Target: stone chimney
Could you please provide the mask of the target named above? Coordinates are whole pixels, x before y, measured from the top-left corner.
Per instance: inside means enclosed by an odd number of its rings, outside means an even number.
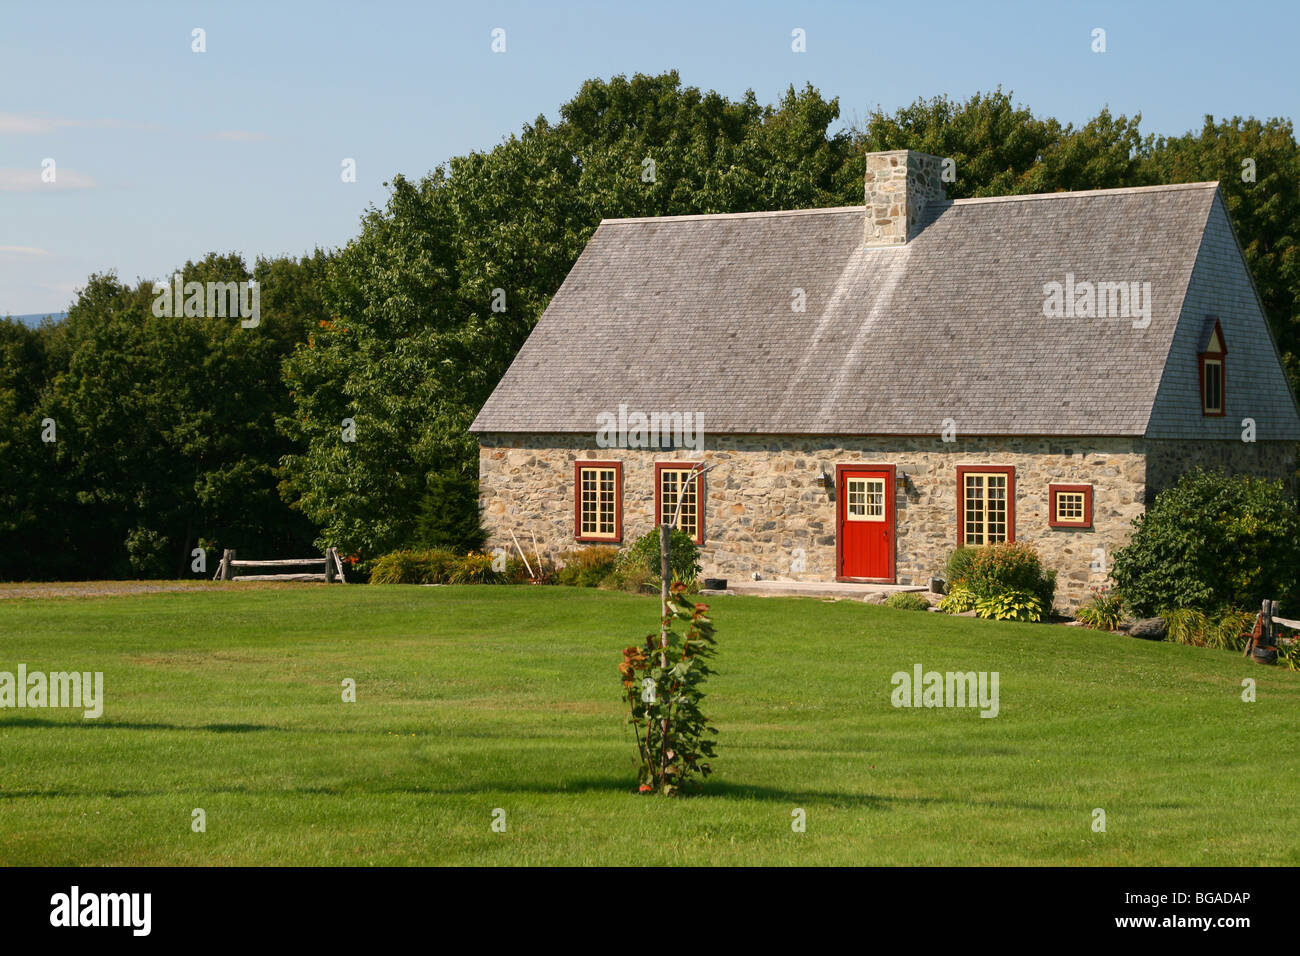
[[[872,247],[903,245],[917,234],[926,203],[933,200],[944,201],[946,197],[942,183],[942,158],[910,150],[867,153],[865,181],[865,245]]]

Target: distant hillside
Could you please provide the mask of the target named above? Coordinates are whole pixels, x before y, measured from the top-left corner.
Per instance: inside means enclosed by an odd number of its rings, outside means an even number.
[[[60,321],[66,318],[67,312],[52,312],[50,313],[41,313],[18,315],[10,316],[14,319],[24,324],[37,327],[44,318],[49,317],[56,321]]]

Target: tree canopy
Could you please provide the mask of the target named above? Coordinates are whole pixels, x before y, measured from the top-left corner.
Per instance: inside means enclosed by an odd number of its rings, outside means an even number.
[[[918,101],[889,113],[877,108],[859,125],[840,122],[840,103],[806,84],[763,106],[751,91],[736,99],[686,86],[675,71],[586,81],[551,121],[542,115],[490,149],[451,158],[417,180],[394,174],[384,206],[365,211],[357,236],[341,248],[296,259],[259,260],[250,271],[238,255],[212,253],[182,269],[187,281],[260,281],[264,322],[254,330],[224,319],[155,317],[150,282],[128,287],[111,274],[92,275],[62,322],[31,329],[0,320],[0,530],[0,577],[180,574],[194,546],[221,546],[268,554],[332,545],[367,560],[402,546],[477,546],[477,446],[467,427],[531,331],[602,218],[791,209],[861,204],[866,152],[910,147],[955,161],[951,198],[1219,180],[1294,386],[1300,379],[1300,158],[1290,120],[1206,117],[1201,130],[1162,138],[1141,132],[1141,116],[1115,116],[1105,109],[1079,127],[1035,114],[1001,90]],[[57,442],[40,440],[45,419],[57,422]]]

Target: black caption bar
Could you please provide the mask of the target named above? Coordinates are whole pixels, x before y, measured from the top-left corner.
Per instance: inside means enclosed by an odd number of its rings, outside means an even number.
[[[906,926],[929,942],[944,938],[1041,941],[1045,931],[1069,939],[1208,940],[1220,944],[1280,938],[1289,919],[1285,908],[1300,883],[1296,870],[1222,869],[735,869],[537,870],[108,868],[46,869],[0,869],[0,914],[6,940],[77,938],[80,944],[98,938],[125,946],[283,938],[337,945],[351,938],[373,942],[376,929],[426,934],[435,926],[479,928],[498,943],[503,932],[535,940],[598,938],[612,922],[625,921],[653,900],[707,934],[725,931],[732,940],[763,935],[780,922],[810,939],[856,925],[855,935],[866,940],[875,929]]]

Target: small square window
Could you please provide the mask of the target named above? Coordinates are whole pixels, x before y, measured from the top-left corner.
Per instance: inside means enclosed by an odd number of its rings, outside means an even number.
[[[1050,484],[1049,489],[1049,526],[1061,528],[1092,528],[1092,485]]]
[[[1085,504],[1085,492],[1057,491],[1056,520],[1060,523],[1078,523],[1084,520]]]

